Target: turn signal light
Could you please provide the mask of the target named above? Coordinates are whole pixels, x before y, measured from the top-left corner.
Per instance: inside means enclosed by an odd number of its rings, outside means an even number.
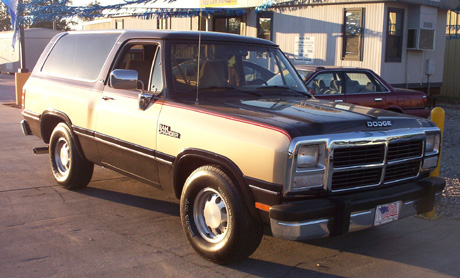
[[[269,212],[270,208],[270,206],[268,205],[257,202],[255,203],[255,207],[261,210]]]

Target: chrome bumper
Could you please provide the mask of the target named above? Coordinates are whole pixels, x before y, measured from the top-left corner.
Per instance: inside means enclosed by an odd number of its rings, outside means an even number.
[[[21,123],[21,127],[22,131],[25,136],[30,135],[32,135],[30,128],[25,120],[22,120]]]
[[[270,223],[272,232],[275,237],[291,240],[303,240],[335,236],[342,233],[334,232],[334,226],[347,226],[344,233],[362,230],[374,226],[374,221],[377,207],[373,202],[372,207],[368,209],[355,211],[351,210],[349,214],[349,223],[347,216],[343,219],[337,219],[333,214],[328,216],[316,219],[310,219],[303,221],[287,221],[276,219],[270,216]],[[402,199],[398,220],[420,213],[420,204],[424,202],[427,195],[422,194],[412,199]],[[441,200],[443,184],[441,188],[438,186],[432,194],[431,204],[437,205]],[[378,204],[385,204],[387,201]],[[285,215],[289,215],[288,211]],[[435,178],[443,181],[442,179]]]

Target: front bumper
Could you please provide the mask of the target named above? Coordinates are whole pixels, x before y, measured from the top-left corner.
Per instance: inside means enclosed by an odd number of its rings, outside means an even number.
[[[303,240],[340,235],[349,232],[365,229],[373,226],[377,206],[401,200],[399,219],[431,211],[440,200],[442,191],[445,186],[445,179],[432,177],[418,181],[370,191],[338,196],[327,197],[272,206],[269,213],[271,229],[274,236],[290,240]]]

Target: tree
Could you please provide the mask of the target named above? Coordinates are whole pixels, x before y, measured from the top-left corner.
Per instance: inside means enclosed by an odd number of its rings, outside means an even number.
[[[12,28],[10,18],[8,11],[8,8],[4,4],[0,5],[0,31],[8,31],[12,30]]]
[[[97,17],[102,17],[102,8],[99,1],[95,0],[87,5],[88,10],[90,10],[91,11],[87,13],[89,14],[85,16],[78,16],[84,21],[90,21]]]
[[[70,5],[72,4],[70,0],[31,0],[26,4],[25,11],[25,15],[31,19],[28,25],[29,28],[43,28],[54,29],[62,31],[67,31],[71,29],[71,26],[77,23],[69,17],[71,17],[71,9]]]

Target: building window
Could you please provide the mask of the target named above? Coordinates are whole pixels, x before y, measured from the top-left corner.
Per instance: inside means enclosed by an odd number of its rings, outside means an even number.
[[[268,40],[272,40],[273,13],[271,12],[261,12],[257,14],[257,37],[260,38]]]
[[[213,27],[214,25],[214,31],[220,32],[237,34],[241,34],[241,29],[242,17],[215,17]]]
[[[115,19],[115,29],[124,29],[124,19]]]
[[[385,62],[401,62],[402,53],[403,31],[404,21],[403,23],[404,17],[404,10],[402,9],[389,8],[388,11],[387,22],[388,20],[387,26],[386,43],[385,58]]]
[[[157,18],[157,29],[160,30],[166,30],[171,29],[171,18]]]
[[[343,43],[342,60],[362,60],[363,45],[364,21],[364,7],[359,9],[344,9],[343,37]]]

